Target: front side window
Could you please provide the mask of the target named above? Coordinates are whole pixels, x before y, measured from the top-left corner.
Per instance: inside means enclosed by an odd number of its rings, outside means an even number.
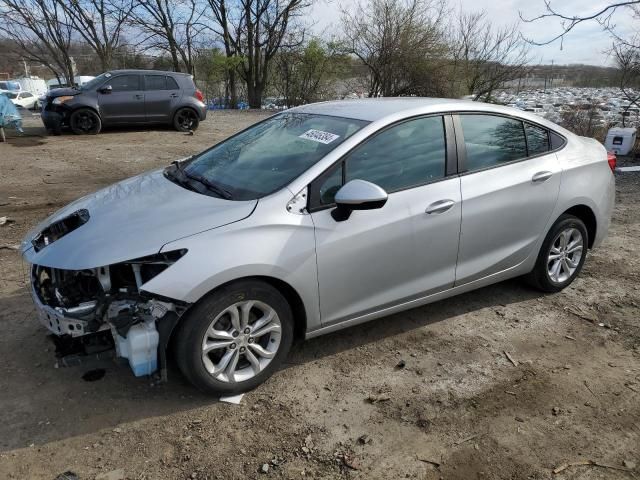
[[[109,83],[112,88],[112,92],[136,91],[140,89],[140,77],[137,75],[124,75],[113,78]]]
[[[476,114],[466,114],[460,115],[466,150],[466,171],[474,171],[497,166],[504,163],[526,158],[527,152],[524,129],[521,121],[509,118],[492,115]]]
[[[366,121],[323,115],[296,113],[282,113],[259,123],[219,144],[199,155],[184,168],[185,178],[214,185],[224,192],[227,198],[235,200],[247,200],[259,198],[280,189],[292,181],[365,125]],[[166,174],[173,175],[169,169]]]
[[[446,151],[443,118],[439,116],[410,120],[387,129],[355,148],[347,157],[345,180],[361,179],[377,184],[388,192],[396,191],[427,183],[445,177]]]

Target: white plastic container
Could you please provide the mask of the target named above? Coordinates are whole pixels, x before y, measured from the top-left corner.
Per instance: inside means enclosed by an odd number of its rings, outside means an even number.
[[[614,127],[609,130],[604,144],[607,151],[612,152],[618,155],[628,155],[632,150],[636,141],[636,128],[630,128]]]
[[[136,377],[149,375],[157,370],[157,351],[159,340],[159,334],[155,327],[155,322],[144,322],[132,326],[129,330],[126,339],[114,332],[117,355],[128,359],[131,369]]]

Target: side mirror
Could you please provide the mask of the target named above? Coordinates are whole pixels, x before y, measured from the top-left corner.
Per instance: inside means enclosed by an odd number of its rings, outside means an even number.
[[[98,90],[100,93],[107,94],[108,94],[112,92],[112,87],[111,85],[107,85],[102,87]]]
[[[364,180],[356,179],[350,181],[340,188],[335,196],[335,202],[337,206],[331,213],[335,221],[344,221],[349,218],[353,210],[363,210],[378,209],[383,207],[387,201],[388,197],[386,191],[377,185]]]

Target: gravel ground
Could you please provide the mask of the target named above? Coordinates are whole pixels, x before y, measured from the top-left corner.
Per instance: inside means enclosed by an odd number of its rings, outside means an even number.
[[[296,345],[285,366],[268,382],[246,395],[238,406],[206,398],[188,385],[173,366],[167,385],[133,377],[129,367],[105,361],[106,376],[90,384],[82,379],[90,365],[57,369],[51,343],[36,320],[24,280],[22,263],[16,250],[0,248],[0,478],[53,480],[60,472],[73,471],[82,479],[260,479],[265,478],[364,479],[640,479],[640,208],[640,173],[617,175],[617,203],[609,238],[601,248],[590,253],[583,273],[567,290],[555,295],[541,295],[516,279]],[[94,137],[46,137],[37,118],[26,119],[27,136],[0,145],[0,217],[8,216],[10,222],[0,227],[0,247],[16,245],[30,226],[69,201],[121,179],[196,152],[265,116],[260,112],[214,112],[192,137],[166,129],[111,130]],[[596,462],[589,465],[563,465],[587,461]]]

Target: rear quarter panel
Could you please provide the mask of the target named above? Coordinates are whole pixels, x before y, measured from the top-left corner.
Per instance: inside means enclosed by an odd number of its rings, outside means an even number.
[[[599,246],[606,237],[610,222],[615,199],[615,179],[607,161],[607,152],[603,145],[593,139],[572,135],[567,138],[567,145],[556,153],[563,169],[559,196],[554,219],[570,208],[579,205],[586,205],[594,212],[596,219],[596,234],[593,244],[594,248]]]

